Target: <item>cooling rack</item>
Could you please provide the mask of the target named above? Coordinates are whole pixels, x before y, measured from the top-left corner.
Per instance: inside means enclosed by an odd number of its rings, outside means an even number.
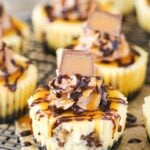
[[[56,63],[55,56],[43,50],[43,46],[41,44],[34,40],[34,37],[33,37],[24,45],[26,45],[24,51],[23,49],[23,54],[33,61],[32,62],[36,64],[39,70],[39,85],[46,85],[48,82],[55,74]],[[132,44],[136,44],[143,47],[144,49],[150,53],[149,41],[150,39],[150,34],[147,33],[142,30],[137,24],[135,14],[131,14],[133,15],[126,16],[123,21],[123,32],[124,32],[126,36],[128,41]],[[15,135],[15,127],[13,123],[11,124],[4,124],[0,125],[0,150],[20,150],[20,143],[19,143],[17,135]],[[150,83],[150,63],[149,61],[148,67],[146,83],[148,86]],[[150,57],[149,55],[149,59],[150,61]]]

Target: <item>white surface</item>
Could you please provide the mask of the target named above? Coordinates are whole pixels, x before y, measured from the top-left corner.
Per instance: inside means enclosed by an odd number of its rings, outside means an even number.
[[[2,2],[5,6],[8,12],[12,15],[18,16],[19,17],[24,15],[27,14],[29,15],[32,11],[33,7],[38,3],[46,0],[1,0]]]

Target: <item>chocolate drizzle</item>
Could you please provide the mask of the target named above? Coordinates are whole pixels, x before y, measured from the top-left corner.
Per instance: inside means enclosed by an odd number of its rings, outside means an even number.
[[[28,67],[28,62],[25,62],[23,65],[18,63],[15,59],[12,50],[11,50],[7,47],[5,43],[1,43],[0,50],[0,58],[1,56],[0,65],[0,69],[1,73],[0,76],[5,82],[4,81],[4,86],[8,87],[9,90],[13,92],[15,92],[17,88],[17,83],[20,78],[24,72]]]
[[[81,136],[81,140],[82,140],[86,141],[86,145],[89,147],[101,147],[102,145],[98,138],[97,138],[95,133],[93,132],[92,132],[87,135],[83,135]]]

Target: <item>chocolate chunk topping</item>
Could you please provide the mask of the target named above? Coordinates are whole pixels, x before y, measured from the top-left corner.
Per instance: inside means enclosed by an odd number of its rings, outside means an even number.
[[[119,35],[121,30],[121,23],[122,17],[120,15],[116,15],[104,12],[99,11],[95,11],[94,13],[90,15],[87,22],[90,27],[96,31],[96,30],[99,31],[103,32],[104,33],[108,33],[112,35]]]
[[[24,142],[23,145],[25,147],[32,146],[32,143],[30,142]]]
[[[141,143],[142,141],[140,139],[134,138],[132,140],[131,138],[128,142],[128,143],[133,144]]]
[[[73,112],[76,114],[80,114],[85,112],[85,110],[76,105],[75,104],[72,108]]]
[[[82,96],[82,92],[77,92],[73,91],[70,95],[70,99],[71,98],[76,101]]]
[[[102,145],[98,138],[96,136],[94,132],[92,132],[87,135],[83,135],[81,136],[81,140],[83,140],[87,142],[86,145],[89,147],[101,147]]]
[[[137,119],[133,114],[128,113],[127,116],[127,121],[131,123],[135,123]]]
[[[20,136],[23,137],[28,136],[32,134],[33,133],[29,130],[26,130],[22,132],[21,131]]]
[[[61,60],[61,64],[59,70],[59,71],[61,75],[68,74],[80,74],[82,76],[88,76],[90,77],[95,75],[94,64],[94,57],[92,53],[87,51],[71,50],[67,50],[66,48],[63,52],[62,58]]]

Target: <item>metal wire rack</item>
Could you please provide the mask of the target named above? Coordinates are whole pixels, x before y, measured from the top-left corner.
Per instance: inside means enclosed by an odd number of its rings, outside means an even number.
[[[53,77],[55,73],[54,71],[56,67],[55,58],[56,60],[55,56],[48,54],[47,53],[43,51],[43,48],[41,44],[33,40],[34,39],[33,36],[31,40],[27,42],[26,46],[23,52],[25,56],[26,56],[34,62],[37,66],[39,70],[39,85],[45,85],[48,83],[49,79]],[[144,32],[137,24],[136,19],[134,14],[131,15],[126,17],[125,17],[123,25],[123,31],[126,35],[128,41],[130,41],[130,43],[133,43],[141,46],[150,53],[149,41],[150,39],[150,34]],[[0,125],[0,150],[18,150],[21,148],[19,143],[18,138],[15,134],[15,127],[13,123],[11,124],[4,124]],[[150,84],[150,63],[149,61],[148,68],[146,83],[149,84]],[[150,61],[150,57],[149,55],[149,59]]]
[[[36,65],[37,65],[39,72],[39,77],[38,81],[39,81],[38,85],[47,85],[48,81],[54,76],[55,72],[56,71],[54,71],[56,67],[55,60],[55,56],[48,54],[43,52],[43,48],[41,44],[33,40],[29,40],[31,41],[27,41],[25,49],[23,51],[24,55],[29,57],[28,58]],[[19,150],[20,148],[20,144],[17,135],[15,135],[15,127],[13,123],[11,124],[1,124],[0,127],[0,150]]]

